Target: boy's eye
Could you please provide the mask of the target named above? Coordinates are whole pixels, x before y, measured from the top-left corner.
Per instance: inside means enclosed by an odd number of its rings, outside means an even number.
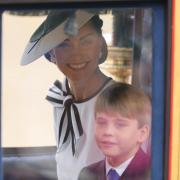
[[[126,123],[120,122],[116,122],[116,127],[122,128],[120,127],[126,127],[128,125]]]
[[[105,125],[107,123],[106,120],[102,119],[96,119],[96,124],[101,125]]]

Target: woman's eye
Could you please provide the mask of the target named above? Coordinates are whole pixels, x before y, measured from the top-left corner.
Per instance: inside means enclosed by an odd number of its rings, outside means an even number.
[[[92,39],[88,38],[81,40],[81,45],[88,45],[92,44],[93,40],[92,42]]]
[[[69,46],[70,45],[66,42],[64,42],[60,44],[56,47],[61,48],[68,48]]]

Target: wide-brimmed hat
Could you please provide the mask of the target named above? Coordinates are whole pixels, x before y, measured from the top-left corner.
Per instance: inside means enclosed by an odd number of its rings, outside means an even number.
[[[37,29],[33,34],[30,39],[24,51],[21,61],[21,65],[26,65],[34,61],[42,56],[57,46],[61,43],[66,39],[67,39],[71,32],[66,33],[65,29],[67,24],[71,19],[75,17],[75,18],[77,29],[79,29],[89,21],[95,14],[95,13],[90,12],[82,10],[70,11],[71,10],[66,11],[58,10],[53,10],[51,11],[50,11],[46,19],[45,20]]]

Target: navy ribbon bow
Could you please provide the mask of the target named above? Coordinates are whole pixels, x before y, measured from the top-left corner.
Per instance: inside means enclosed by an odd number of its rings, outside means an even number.
[[[67,79],[65,81],[65,87],[63,87],[61,83],[57,80],[54,83],[53,87],[50,88],[46,97],[46,99],[52,103],[55,107],[58,107],[63,108],[63,112],[60,120],[58,136],[58,149],[63,149],[71,142],[72,147],[72,151],[73,155],[75,154],[76,146],[76,142],[83,134],[83,130],[78,109],[75,104],[74,101],[73,97],[70,93],[70,92]]]

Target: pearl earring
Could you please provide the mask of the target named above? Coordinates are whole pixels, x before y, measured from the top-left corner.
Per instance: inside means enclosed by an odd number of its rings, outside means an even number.
[[[99,55],[99,59],[103,58],[102,57],[102,52],[100,52]]]
[[[54,54],[51,50],[50,55],[51,62],[52,62],[56,64],[56,59]]]
[[[55,58],[51,58],[51,62],[52,62],[56,64],[56,62]]]

